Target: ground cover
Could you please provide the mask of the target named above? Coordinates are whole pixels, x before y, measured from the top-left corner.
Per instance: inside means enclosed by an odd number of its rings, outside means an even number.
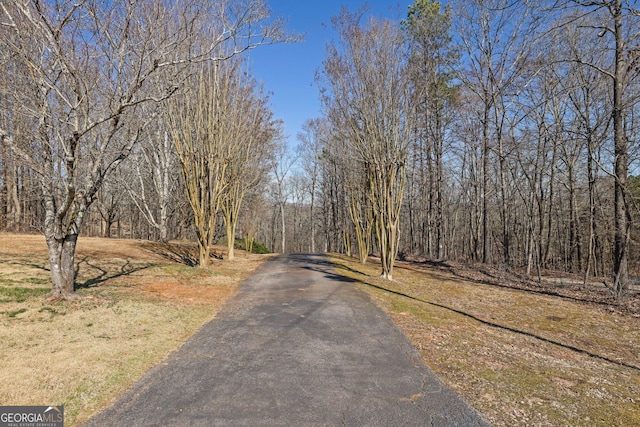
[[[331,255],[338,272],[355,279],[392,318],[421,351],[425,362],[446,382],[484,414],[495,426],[624,426],[640,424],[640,294],[616,304],[602,287],[578,285],[575,279],[558,277],[539,283],[508,272],[445,263],[399,262],[392,283],[378,278],[379,266],[374,259],[364,267],[349,257]],[[64,405],[68,426],[77,425],[108,404],[151,367],[160,362],[208,320],[234,291],[237,284],[264,260],[264,256],[242,254],[236,262],[214,262],[209,270],[191,267],[196,255],[195,247],[186,241],[161,244],[128,240],[81,238],[78,249],[78,278],[80,301],[47,304],[43,300],[50,286],[44,237],[0,233],[0,389],[0,402],[5,405]],[[222,247],[213,252],[221,256]]]
[[[422,353],[423,359],[438,375],[497,426],[627,426],[640,424],[640,297],[637,293],[620,304],[614,302],[603,287],[571,285],[569,280],[556,280],[538,283],[516,274],[489,270],[483,267],[470,268],[452,263],[399,262],[392,282],[379,278],[380,265],[373,260],[365,266],[346,256],[332,255],[332,260],[340,273],[358,280],[361,288],[370,294],[371,298],[388,313]]]
[[[162,360],[215,315],[218,309],[234,291],[239,283],[259,266],[266,256],[239,253],[233,262],[213,260],[209,269],[191,267],[189,260],[197,259],[197,248],[188,242],[161,244],[130,240],[80,237],[77,250],[79,294],[84,298],[71,302],[48,303],[43,300],[50,288],[46,246],[43,236],[0,233],[0,367],[0,403],[4,405],[65,405],[65,425],[73,426],[86,420],[94,413],[105,407],[145,372]],[[222,248],[216,248],[215,254],[221,255]]]

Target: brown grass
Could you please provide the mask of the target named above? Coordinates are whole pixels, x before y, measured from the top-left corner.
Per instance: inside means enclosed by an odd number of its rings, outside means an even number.
[[[212,317],[241,281],[251,273],[266,257],[241,253],[234,262],[213,260],[209,269],[190,267],[178,261],[196,254],[194,246],[183,241],[164,245],[138,241],[80,237],[77,252],[79,294],[84,297],[78,301],[45,305],[44,298],[50,287],[46,247],[43,236],[0,234],[0,370],[0,403],[4,405],[65,405],[65,424],[71,426],[82,422],[107,405],[146,371],[162,360]]]
[[[399,263],[391,283],[378,278],[379,266],[373,261],[364,267],[350,258],[334,256],[334,262],[341,273],[357,279],[375,302],[384,308],[422,352],[424,360],[446,382],[498,426],[640,426],[640,318],[638,296],[616,306],[599,296],[582,298],[575,289],[511,286],[507,277],[497,284],[469,273],[411,263]],[[214,315],[223,302],[233,293],[238,283],[258,266],[266,257],[241,254],[236,262],[213,260],[209,270],[186,266],[195,256],[195,247],[184,241],[164,245],[128,240],[80,238],[78,250],[80,301],[47,305],[42,300],[49,288],[47,257],[43,236],[0,234],[0,403],[4,405],[64,405],[67,425],[79,424],[107,405],[152,366],[161,361]]]
[[[619,307],[590,297],[560,296],[564,291],[525,289],[485,280],[464,280],[454,271],[441,271],[413,263],[399,263],[394,272],[394,282],[389,282],[377,277],[381,268],[374,261],[364,266],[345,256],[333,256],[333,261],[340,272],[360,281],[362,287],[394,320],[421,351],[425,362],[448,384],[464,397],[496,426],[623,426],[640,425],[640,315],[637,311],[638,294]]]

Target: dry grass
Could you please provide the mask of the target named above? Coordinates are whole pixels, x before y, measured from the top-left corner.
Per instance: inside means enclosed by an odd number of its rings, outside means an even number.
[[[605,304],[598,304],[526,290],[462,280],[458,277],[414,264],[400,263],[394,271],[394,282],[387,282],[378,277],[380,267],[373,262],[363,266],[348,257],[334,256],[333,261],[340,272],[358,280],[376,303],[387,312],[421,351],[425,362],[447,383],[470,402],[496,426],[640,426],[640,313],[624,310]]]
[[[377,278],[379,266],[372,262],[365,267],[346,257],[333,257],[336,267],[344,274],[359,280],[375,302],[385,309],[422,352],[426,363],[497,426],[640,426],[640,316],[633,302],[624,310],[602,303],[583,302],[579,298],[554,296],[526,289],[513,289],[465,279],[416,264],[398,263],[392,284]],[[43,236],[0,234],[0,402],[4,405],[64,405],[67,425],[77,425],[102,408],[215,315],[221,304],[233,293],[238,283],[266,258],[242,254],[236,262],[214,261],[210,269],[187,267],[196,252],[191,244],[176,242],[166,245],[127,240],[80,238],[78,250],[80,294],[86,298],[71,303],[43,304],[43,298],[50,288],[47,255]]]
[[[66,425],[72,426],[82,422],[107,405],[146,371],[162,360],[212,317],[241,281],[253,271],[266,257],[241,253],[235,262],[213,260],[210,269],[189,267],[177,261],[195,253],[195,248],[188,243],[156,244],[131,240],[80,238],[77,253],[79,294],[85,297],[78,301],[49,305],[42,302],[50,286],[46,247],[43,236],[19,235],[0,233],[0,383],[0,402],[4,405],[64,405]]]

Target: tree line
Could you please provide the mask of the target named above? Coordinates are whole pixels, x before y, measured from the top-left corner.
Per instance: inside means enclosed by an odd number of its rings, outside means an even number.
[[[328,46],[318,77],[324,116],[310,121],[299,138],[303,143],[304,174],[308,196],[302,203],[312,201],[311,218],[314,222],[314,241],[323,241],[325,249],[357,254],[364,263],[373,252],[382,260],[382,276],[391,278],[395,255],[490,264],[540,277],[546,269],[569,272],[604,282],[616,298],[622,298],[638,275],[638,234],[632,219],[637,212],[638,94],[640,10],[627,1],[450,1],[446,7],[433,0],[415,0],[401,21],[378,19],[366,15],[366,9],[344,11],[332,21],[338,39]]]
[[[249,247],[255,239],[277,252],[336,251],[358,256],[363,264],[371,254],[381,258],[382,276],[392,279],[394,261],[398,256],[490,264],[540,277],[548,269],[581,274],[585,282],[597,278],[607,284],[615,298],[623,297],[638,274],[635,216],[638,190],[637,132],[640,12],[627,0],[483,1],[449,1],[446,6],[432,0],[414,0],[400,20],[371,17],[365,8],[343,11],[331,20],[337,38],[327,46],[317,77],[323,114],[305,123],[295,156],[284,149],[281,125],[269,110],[268,97],[249,72],[242,53],[264,44],[294,40],[261,1],[161,2],[150,0],[105,4],[88,1],[4,2],[1,6],[0,37],[0,229],[44,232],[49,248],[55,294],[70,295],[73,289],[73,254],[79,233],[162,240],[190,237],[198,242],[200,265],[206,265],[212,241],[226,240],[231,259],[236,230]],[[63,266],[57,278],[54,266]]]
[[[199,248],[199,264],[206,266],[220,211],[223,215],[230,242],[229,257],[233,257],[233,239],[242,200],[259,184],[278,142],[280,127],[268,108],[268,98],[243,66],[242,54],[261,45],[292,40],[284,29],[284,21],[273,18],[262,0],[167,1],[147,0],[105,2],[56,0],[50,1],[10,1],[0,4],[0,135],[2,146],[3,229],[42,232],[47,243],[52,281],[51,299],[75,298],[75,250],[79,234],[101,223],[102,235],[110,235],[113,224],[127,228],[124,211],[130,210],[128,233],[132,237],[145,231],[163,241],[175,236],[175,227],[194,229]]]

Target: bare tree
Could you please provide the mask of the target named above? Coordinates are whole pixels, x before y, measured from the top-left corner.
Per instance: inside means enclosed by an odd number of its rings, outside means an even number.
[[[280,122],[273,119],[268,103],[268,99],[254,80],[243,74],[237,74],[230,78],[231,90],[228,94],[229,99],[226,105],[223,119],[225,123],[220,130],[223,134],[223,138],[229,146],[228,154],[227,181],[223,191],[221,205],[225,226],[229,261],[234,259],[234,247],[236,231],[241,208],[246,194],[262,180],[266,177],[274,161],[275,144],[281,137],[281,129]]]
[[[271,193],[275,209],[278,213],[273,215],[271,236],[272,234],[272,247],[275,248],[276,225],[276,218],[280,218],[280,247],[281,253],[286,253],[287,249],[286,242],[286,223],[285,210],[291,196],[291,189],[288,182],[291,171],[298,159],[296,156],[287,153],[285,144],[281,144],[278,148],[277,155],[280,160],[275,163],[272,170]]]
[[[332,20],[340,38],[341,47],[329,46],[324,64],[324,73],[327,89],[324,98],[329,117],[342,140],[351,146],[354,157],[350,160],[364,171],[374,214],[375,232],[382,263],[382,276],[391,280],[394,262],[398,251],[400,211],[406,174],[405,167],[413,129],[414,112],[406,62],[406,47],[401,32],[392,22],[371,19],[365,27],[360,24],[361,12],[351,14],[344,8],[342,14]]]
[[[639,51],[635,44],[640,36],[640,16],[635,2],[619,0],[596,0],[592,1],[572,0],[575,5],[601,12],[602,24],[589,26],[593,32],[597,31],[599,37],[610,37],[611,61],[608,66],[582,61],[584,65],[596,69],[610,80],[612,95],[611,117],[613,126],[614,160],[613,172],[614,182],[614,259],[612,292],[617,299],[621,298],[626,294],[629,284],[628,264],[632,221],[630,195],[627,183],[629,170],[629,153],[627,129],[625,127],[627,116],[633,104],[626,90],[630,82],[638,76]]]
[[[179,161],[186,195],[194,215],[194,222],[199,250],[199,267],[207,267],[216,227],[217,215],[221,206],[224,191],[228,183],[228,170],[232,149],[232,142],[228,140],[229,122],[224,119],[230,108],[233,75],[237,72],[237,62],[229,63],[221,63],[217,61],[213,64],[206,64],[201,67],[199,72],[190,77],[189,89],[183,95],[174,97],[167,102],[165,114]]]
[[[360,174],[360,169],[349,162],[352,156],[346,156],[346,144],[339,138],[330,122],[326,119],[326,137],[322,142],[321,152],[319,156],[319,195],[320,199],[318,209],[319,218],[318,222],[324,242],[323,247],[325,251],[334,251],[351,254],[348,238],[351,224],[349,208],[350,204],[349,187],[346,183],[346,177],[349,171],[355,174]],[[367,193],[366,185],[362,185],[359,189]],[[364,252],[368,254],[369,247]]]
[[[335,217],[341,216],[343,220],[341,224],[344,248],[347,255],[352,256],[351,243],[354,234],[359,259],[362,264],[366,264],[370,251],[373,237],[374,217],[374,208],[371,198],[369,184],[364,168],[354,166],[353,160],[358,156],[353,147],[338,129],[346,129],[347,123],[337,127],[340,117],[334,114],[332,118],[333,124],[333,130],[324,148],[323,161],[330,163],[330,179],[339,185],[338,198],[336,205],[341,207],[341,214]]]
[[[363,265],[367,262],[371,245],[373,230],[375,223],[375,217],[374,204],[372,203],[368,179],[361,169],[350,167],[347,161],[343,160],[342,169],[345,194],[347,200],[348,212],[352,222],[356,240],[359,260]],[[344,156],[343,159],[348,159],[352,156]]]
[[[518,134],[519,146],[515,151],[516,164],[511,169],[512,181],[524,205],[520,220],[523,224],[524,254],[528,276],[535,262],[539,278],[550,255],[555,200],[559,153],[565,137],[564,131],[566,127],[563,118],[566,114],[566,104],[562,101],[564,94],[559,89],[560,72],[555,67],[549,66],[524,88],[516,102],[517,108],[521,113],[511,118],[509,127],[511,138],[515,138],[514,134]],[[567,157],[569,184],[575,175],[575,164]],[[553,58],[553,49],[546,51],[547,58]]]
[[[312,253],[316,251],[316,223],[315,219],[316,207],[316,194],[318,190],[321,177],[321,166],[323,147],[328,137],[329,127],[327,121],[321,118],[310,119],[303,124],[302,132],[298,134],[298,139],[301,144],[299,147],[299,156],[302,162],[302,167],[310,181],[308,187],[309,199],[310,239],[309,248]]]
[[[599,105],[606,105],[608,96],[605,77],[596,69],[592,67],[586,67],[581,63],[601,64],[606,56],[606,50],[601,45],[605,43],[602,37],[591,37],[589,43],[584,43],[582,24],[583,20],[579,20],[575,24],[562,26],[559,39],[564,41],[565,51],[569,52],[568,56],[571,66],[568,74],[561,82],[575,115],[575,122],[573,126],[577,136],[586,147],[586,162],[588,186],[588,227],[586,231],[587,241],[586,257],[584,271],[584,278],[585,284],[592,273],[596,276],[603,275],[602,267],[598,267],[604,263],[602,251],[602,243],[603,237],[599,234],[602,227],[598,222],[597,184],[599,180],[599,166],[603,163],[599,155],[605,144],[610,120],[610,116],[605,109],[599,108]]]
[[[138,146],[130,157],[127,165],[129,169],[128,173],[123,173],[120,182],[133,203],[137,207],[145,221],[157,231],[160,241],[165,242],[169,240],[170,232],[170,220],[184,200],[178,196],[181,183],[178,163],[172,139],[166,125],[162,120],[162,111],[160,106],[156,104],[148,104],[143,107],[144,114],[151,117],[154,121],[146,130]]]
[[[117,174],[113,173],[106,177],[104,182],[97,194],[96,199],[93,205],[98,212],[101,219],[101,236],[108,238],[112,237],[112,230],[113,226],[119,219],[121,215],[122,204],[122,200],[126,193],[123,190],[115,176]]]
[[[260,222],[263,217],[267,207],[267,204],[264,195],[264,185],[258,185],[250,190],[245,197],[245,203],[239,218],[238,224],[242,232],[245,245],[245,250],[248,252],[252,252],[256,238],[260,231]]]
[[[16,112],[23,123],[30,123],[28,135],[11,134],[5,128],[0,131],[1,138],[39,178],[45,210],[44,231],[49,251],[52,280],[51,298],[73,298],[75,277],[74,259],[77,240],[87,210],[94,201],[107,175],[125,160],[139,140],[144,127],[135,118],[141,104],[166,99],[176,92],[183,72],[192,63],[224,59],[261,44],[283,38],[282,22],[268,20],[268,11],[261,1],[162,2],[155,0],[95,2],[85,0],[48,2],[15,0],[0,3],[0,51],[9,52],[16,69],[29,69],[20,78],[21,85],[11,94],[24,101]],[[150,87],[149,79],[162,69],[171,69],[172,77],[164,87]]]
[[[460,74],[463,84],[479,99],[482,109],[477,112],[482,129],[482,168],[481,172],[482,224],[482,260],[485,264],[490,261],[491,250],[490,245],[491,226],[490,222],[491,188],[491,159],[495,156],[499,161],[498,182],[500,214],[502,229],[503,262],[509,263],[510,235],[507,222],[508,211],[506,198],[507,186],[506,154],[504,144],[505,121],[508,116],[506,96],[515,91],[514,86],[522,76],[527,64],[534,56],[533,44],[537,39],[536,33],[539,25],[539,21],[529,1],[511,3],[504,0],[461,2],[453,5],[455,27],[462,43],[463,52],[469,71]]]

